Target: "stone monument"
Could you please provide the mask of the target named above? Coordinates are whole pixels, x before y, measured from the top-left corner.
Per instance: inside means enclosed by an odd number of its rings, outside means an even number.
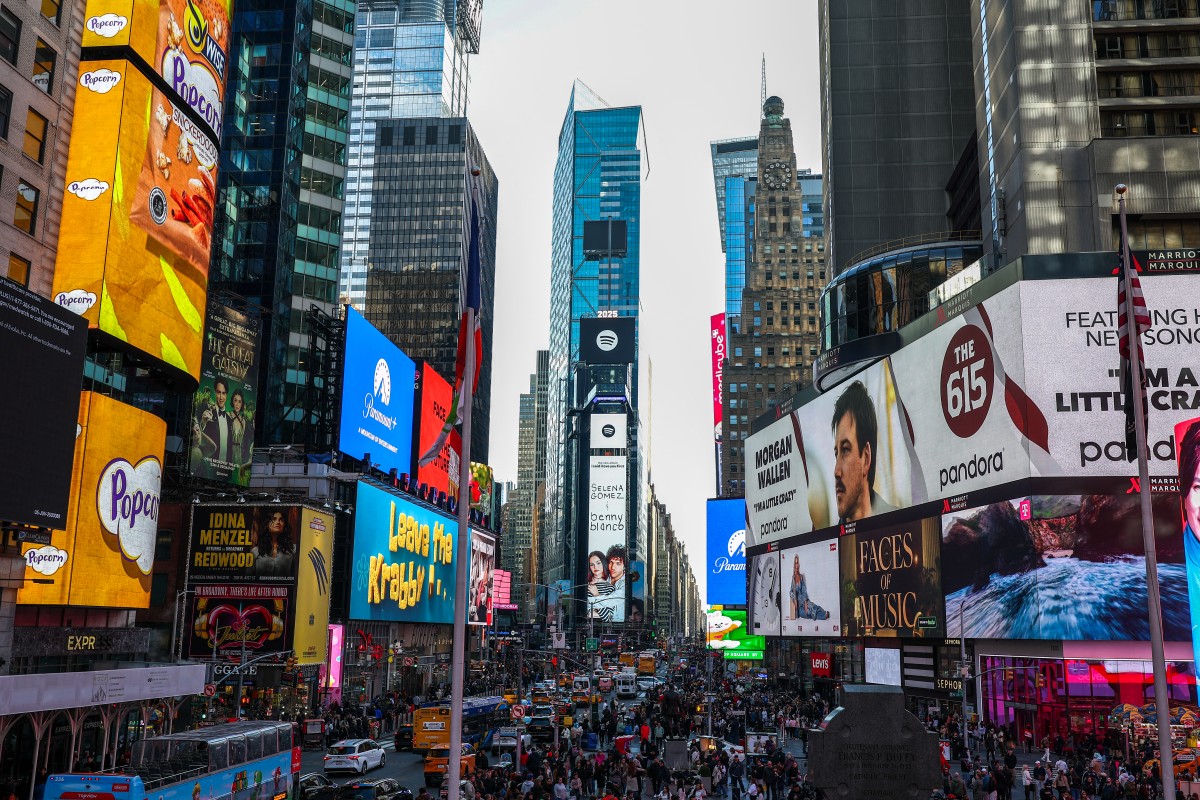
[[[815,785],[831,800],[927,800],[933,790],[942,787],[938,734],[926,730],[917,717],[905,709],[903,690],[895,686],[849,685],[842,688],[843,703],[826,717],[820,730],[809,734],[809,766]]]

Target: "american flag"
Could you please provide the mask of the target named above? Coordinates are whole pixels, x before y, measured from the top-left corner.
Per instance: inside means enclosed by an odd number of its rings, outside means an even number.
[[[1140,265],[1130,252],[1131,265],[1124,264],[1125,242],[1122,240],[1119,252],[1118,287],[1118,314],[1121,381],[1125,414],[1125,436],[1128,460],[1133,462],[1137,457],[1134,399],[1134,384],[1130,345],[1131,338],[1136,340],[1141,374],[1137,383],[1142,396],[1142,425],[1145,432],[1148,419],[1148,405],[1146,393],[1146,376],[1142,337],[1150,329],[1151,321],[1138,276]]]

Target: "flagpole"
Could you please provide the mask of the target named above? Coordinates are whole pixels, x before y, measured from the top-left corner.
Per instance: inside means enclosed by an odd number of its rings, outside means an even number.
[[[1129,359],[1134,389],[1132,393],[1139,477],[1142,532],[1144,545],[1150,631],[1159,745],[1160,774],[1163,786],[1163,800],[1176,800],[1169,700],[1162,622],[1160,590],[1157,567],[1144,404],[1142,354],[1140,344],[1140,330],[1134,318],[1135,310],[1131,269],[1132,262],[1128,240],[1125,198],[1126,186],[1119,183],[1116,187],[1119,207],[1122,281],[1125,288],[1125,317],[1122,321],[1129,338]]]
[[[465,357],[462,382],[462,440],[459,470],[458,515],[458,539],[455,556],[456,566],[456,596],[454,606],[450,724],[450,749],[447,766],[448,800],[460,800],[462,733],[466,647],[467,607],[470,590],[468,577],[471,537],[470,526],[470,457],[475,363],[476,359],[474,329],[476,311],[464,294],[465,317],[466,323],[460,331],[460,336],[465,338]],[[473,191],[468,191],[463,209],[470,209]],[[478,234],[472,223],[470,227],[472,238]],[[468,242],[468,249],[476,246],[476,242]]]

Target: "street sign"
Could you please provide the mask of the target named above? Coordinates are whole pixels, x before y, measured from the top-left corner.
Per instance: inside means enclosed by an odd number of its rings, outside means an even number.
[[[511,718],[514,720],[519,720],[524,718],[526,711],[525,706],[521,705],[514,705],[511,709]]]
[[[585,640],[586,650],[589,652],[597,652],[599,648],[599,638],[588,638]]]
[[[557,631],[553,632],[552,649],[567,649],[566,633],[561,631]]]
[[[211,697],[215,695],[216,691],[216,686],[210,683],[205,685],[204,690],[204,696]]]
[[[414,664],[414,659],[411,657],[404,657],[403,661],[403,665],[407,667],[412,667]]]

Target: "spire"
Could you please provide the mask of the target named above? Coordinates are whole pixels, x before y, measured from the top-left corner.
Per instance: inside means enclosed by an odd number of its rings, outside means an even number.
[[[762,110],[766,103],[767,97],[767,79],[765,51],[762,56],[761,69],[761,80],[760,103],[760,114],[766,114]]]

